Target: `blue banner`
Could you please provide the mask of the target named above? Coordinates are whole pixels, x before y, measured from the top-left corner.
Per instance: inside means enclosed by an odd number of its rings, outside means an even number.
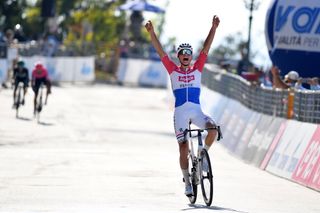
[[[312,77],[320,75],[320,0],[274,0],[271,4],[267,13],[266,26],[266,38],[270,57],[274,65],[278,66],[282,72],[284,74],[292,70],[296,71],[303,77]]]

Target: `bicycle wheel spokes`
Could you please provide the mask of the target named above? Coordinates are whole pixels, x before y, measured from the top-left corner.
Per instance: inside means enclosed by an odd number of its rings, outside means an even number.
[[[209,206],[210,206],[212,202],[213,194],[213,180],[211,164],[209,156],[206,150],[204,148],[201,152],[200,171],[200,179],[201,187],[204,201],[208,207]]]
[[[197,196],[197,180],[195,178],[196,171],[194,171],[194,162],[191,156],[191,155],[188,156],[189,160],[189,173],[191,177],[190,178],[193,190],[193,195],[188,197],[191,204],[194,204],[196,202]]]

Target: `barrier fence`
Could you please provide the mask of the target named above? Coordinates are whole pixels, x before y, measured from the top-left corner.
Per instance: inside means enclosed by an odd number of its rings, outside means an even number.
[[[253,86],[240,77],[224,73],[205,70],[204,74],[203,82],[207,87],[202,88],[201,105],[204,111],[214,119],[220,126],[224,137],[219,143],[231,153],[249,164],[254,165],[263,170],[313,189],[320,192],[320,124],[310,123],[316,121],[316,114],[319,110],[316,103],[319,93],[313,92],[302,92],[284,91],[262,88],[257,86]],[[297,120],[304,120],[309,122],[302,122]],[[288,116],[294,119],[287,119]]]
[[[312,123],[320,123],[320,91],[298,90],[287,90],[268,88],[252,84],[240,76],[230,73],[225,73],[213,68],[206,67],[203,73],[202,83],[211,89],[223,95],[238,101],[248,108],[261,113],[274,116],[293,119],[300,121]]]

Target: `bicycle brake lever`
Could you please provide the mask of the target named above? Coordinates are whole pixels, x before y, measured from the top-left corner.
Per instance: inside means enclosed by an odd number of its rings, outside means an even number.
[[[220,126],[217,126],[218,135],[217,140],[218,141],[222,139],[223,138],[222,133],[220,129]]]

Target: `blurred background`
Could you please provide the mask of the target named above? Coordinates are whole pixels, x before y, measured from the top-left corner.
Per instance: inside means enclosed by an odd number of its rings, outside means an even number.
[[[215,39],[208,63],[227,64],[236,67],[240,60],[244,60],[250,64],[263,69],[268,69],[271,64],[269,57],[264,35],[264,28],[267,8],[271,1],[255,1],[251,0],[237,1],[208,1],[187,2],[180,0],[169,1],[165,0],[134,1],[130,0],[74,0],[66,1],[44,0],[4,0],[0,9],[0,34],[1,58],[7,58],[7,69],[11,69],[13,60],[19,57],[43,56],[48,57],[73,57],[94,56],[94,62],[95,80],[106,81],[115,80],[120,57],[156,59],[158,57],[150,45],[149,39],[143,27],[146,20],[150,19],[154,22],[157,32],[164,47],[168,52],[174,53],[177,45],[182,42],[190,42],[196,50],[200,48],[210,28],[211,21],[214,14],[220,15],[221,25]],[[231,2],[235,7],[227,7]],[[252,30],[253,40],[249,36]],[[55,72],[51,70],[51,75]],[[142,6],[138,4],[146,4]]]
[[[151,44],[149,36],[144,27],[146,20],[152,20],[157,34],[165,50],[173,60],[176,60],[176,46],[182,43],[190,43],[194,49],[194,60],[200,51],[211,26],[213,15],[219,15],[221,22],[208,57],[207,63],[212,71],[226,72],[245,80],[251,85],[265,88],[284,89],[293,89],[305,92],[319,90],[320,51],[319,1],[315,0],[300,1],[296,0],[241,0],[210,1],[200,0],[196,2],[179,0],[72,0],[68,1],[46,0],[3,0],[0,9],[0,82],[4,88],[10,87],[12,72],[18,60],[23,60],[31,75],[35,62],[41,61],[47,69],[51,80],[56,84],[63,82],[98,82],[125,85],[157,87],[165,88],[170,87],[167,74],[155,50]],[[302,103],[296,99],[295,104],[299,106],[305,105],[303,98]],[[273,65],[278,68],[272,70]]]

